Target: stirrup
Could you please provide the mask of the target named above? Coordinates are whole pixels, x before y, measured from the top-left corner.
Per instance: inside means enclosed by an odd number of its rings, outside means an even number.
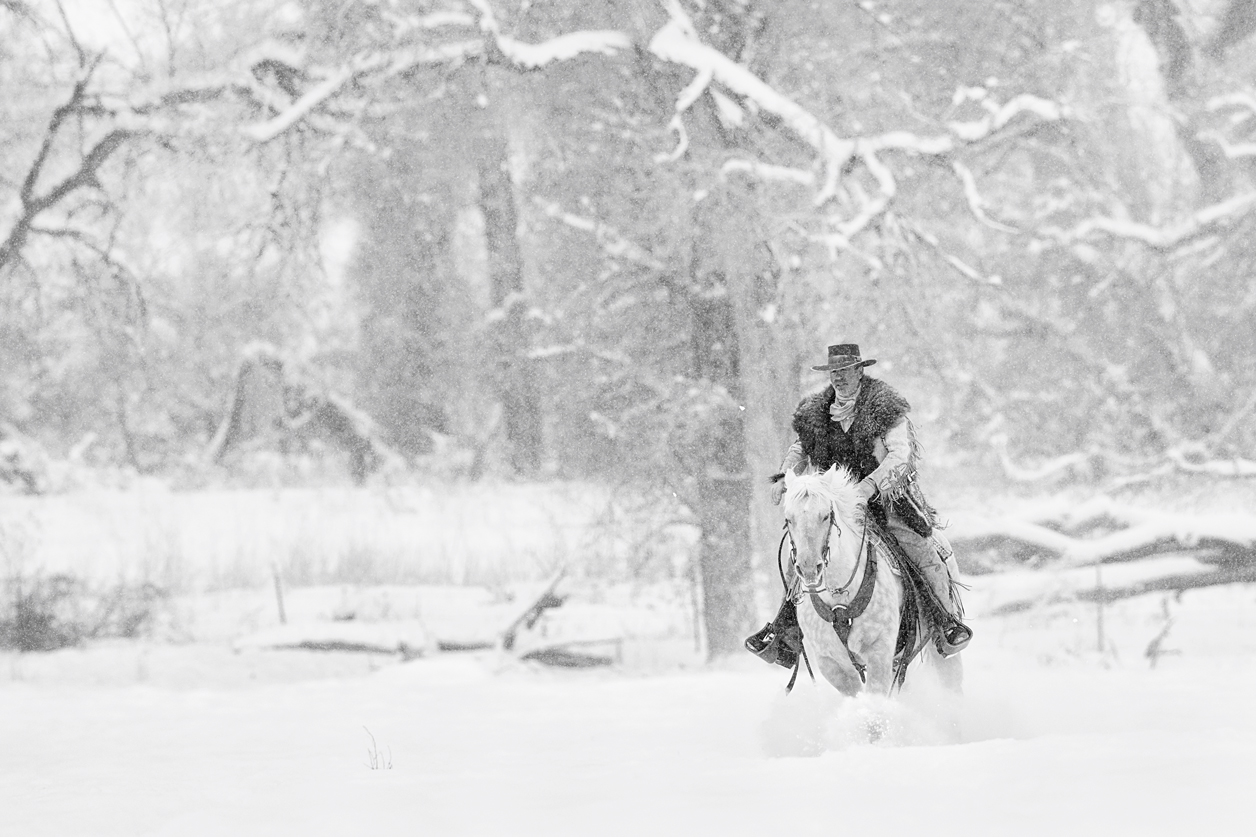
[[[759,631],[745,639],[744,644],[747,650],[758,656],[762,656],[776,638],[776,632],[772,623],[768,623]]]
[[[801,628],[799,628],[794,603],[785,597],[775,618],[760,630],[745,639],[744,647],[753,654],[766,662],[789,668],[796,666],[803,645]]]
[[[949,657],[959,653],[970,643],[973,635],[972,629],[957,620],[948,625],[938,633],[936,640],[937,651],[944,657]]]

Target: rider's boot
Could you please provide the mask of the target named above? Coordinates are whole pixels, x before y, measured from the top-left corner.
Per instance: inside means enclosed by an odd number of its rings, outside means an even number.
[[[962,615],[949,573],[942,559],[934,549],[930,548],[932,560],[917,563],[941,604],[945,607],[950,620],[944,627],[942,640],[939,644],[939,650],[945,657],[955,654],[964,649],[972,639],[972,630],[962,622]]]
[[[793,601],[787,595],[783,600],[775,618],[759,631],[745,639],[745,647],[752,653],[768,662],[788,668],[795,666],[802,649],[802,635]]]
[[[898,540],[907,555],[919,569],[935,595],[938,602],[946,611],[948,618],[943,626],[938,650],[945,656],[953,655],[964,649],[972,639],[972,630],[962,622],[962,610],[946,565],[932,538],[923,538],[894,515],[890,514],[888,527]]]

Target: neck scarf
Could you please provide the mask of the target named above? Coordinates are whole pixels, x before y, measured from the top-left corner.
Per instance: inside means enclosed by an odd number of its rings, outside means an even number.
[[[843,400],[840,394],[835,391],[835,399],[830,408],[830,417],[832,421],[844,424],[853,418],[855,407],[859,392],[862,387],[862,381],[852,396],[847,400]]]

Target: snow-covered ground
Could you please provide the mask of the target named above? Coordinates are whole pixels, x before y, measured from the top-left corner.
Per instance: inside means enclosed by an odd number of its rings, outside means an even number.
[[[185,644],[112,642],[53,654],[0,657],[0,835],[103,836],[116,835],[582,835],[1062,835],[1254,834],[1250,807],[1256,783],[1256,587],[1243,586],[1143,597],[1104,608],[1102,642],[1096,605],[1051,599],[1073,584],[1053,574],[1012,572],[974,578],[969,596],[977,638],[966,653],[966,693],[958,700],[937,693],[924,675],[898,700],[845,699],[803,677],[791,696],[782,691],[789,673],[746,655],[711,667],[697,663],[689,641],[640,641],[617,667],[573,671],[548,668],[492,652],[446,653],[401,663],[398,656],[233,649],[222,641]],[[1000,603],[1030,596],[1044,603],[1008,616],[986,616]],[[1142,652],[1172,619],[1154,668]],[[865,734],[874,720],[886,730],[875,744]]]

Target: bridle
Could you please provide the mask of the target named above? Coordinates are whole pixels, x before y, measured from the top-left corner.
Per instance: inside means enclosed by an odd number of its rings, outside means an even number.
[[[830,501],[827,527],[821,553],[820,570],[817,582],[800,591],[796,587],[790,592],[796,601],[805,592],[817,614],[832,627],[840,644],[846,651],[852,666],[863,683],[867,683],[867,665],[848,643],[854,620],[863,614],[871,601],[876,581],[877,565],[872,546],[868,541],[868,525],[864,526],[861,542],[852,568],[851,575],[841,587],[829,588],[824,584],[829,561],[829,543],[833,528],[841,538],[841,528],[837,521],[834,504]],[[850,589],[861,569],[865,570],[859,588],[848,601],[830,605],[821,597],[824,592],[843,598]],[[802,582],[802,573],[797,561],[797,551],[787,518],[785,525],[785,536],[790,542],[792,563],[796,573],[798,585]]]
[[[841,596],[849,591],[863,563],[864,544],[867,538],[867,530],[865,526],[862,540],[850,576],[844,584],[835,588],[829,588],[825,584],[830,556],[830,540],[835,529],[839,540],[843,531],[838,521],[834,504],[830,500],[824,538],[821,548],[819,570],[817,581],[808,585],[804,592],[815,594],[827,592],[836,596]],[[791,563],[801,583],[804,574],[797,561],[797,548],[789,526],[790,521],[786,520],[784,526],[790,545]]]

